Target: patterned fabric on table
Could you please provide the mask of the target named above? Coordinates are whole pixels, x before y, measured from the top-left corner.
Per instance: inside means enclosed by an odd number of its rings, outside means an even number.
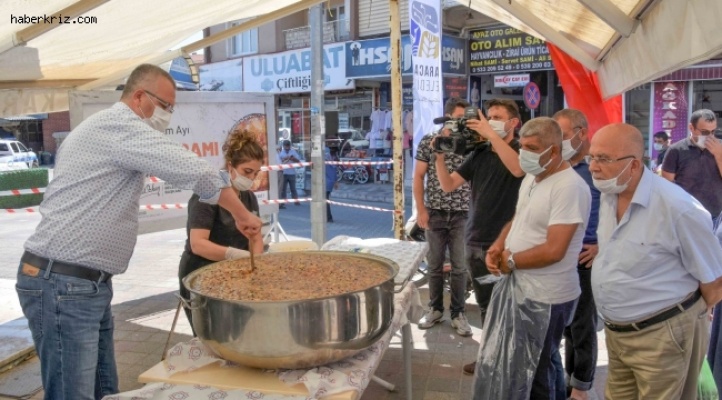
[[[387,258],[395,262],[399,265],[399,272],[395,279],[396,284],[401,283],[413,275],[428,252],[428,244],[425,242],[405,241],[388,238],[361,239],[356,237],[342,236],[338,236],[326,242],[320,250],[337,251],[347,251],[365,253]]]
[[[232,399],[295,400],[316,399],[350,390],[363,393],[379,363],[393,335],[406,321],[407,312],[419,315],[423,307],[420,301],[417,288],[412,284],[408,284],[403,291],[394,296],[394,314],[390,328],[384,334],[375,344],[353,356],[327,365],[309,369],[268,371],[276,374],[280,380],[290,386],[300,383],[305,385],[309,393],[308,397],[298,396],[284,396],[244,390],[232,390],[222,391],[209,386],[187,385],[157,384],[148,385],[142,389],[107,397],[103,400],[118,400],[185,399],[189,400],[214,398],[223,399]],[[236,364],[216,358],[210,349],[195,338],[188,342],[180,343],[169,350],[165,362],[165,370],[168,377],[181,372],[189,372],[209,364],[217,362],[229,368],[235,368]],[[209,397],[210,393],[219,396],[210,390],[226,393],[227,397]],[[180,394],[174,395],[176,388]]]

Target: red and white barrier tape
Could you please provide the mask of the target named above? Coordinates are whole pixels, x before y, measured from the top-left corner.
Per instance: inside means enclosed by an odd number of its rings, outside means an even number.
[[[15,196],[27,194],[38,194],[43,193],[45,192],[45,188],[33,188],[29,189],[15,189],[7,191],[0,191],[0,197],[7,196]]]
[[[3,212],[11,214],[16,214],[25,212],[30,213],[37,213],[38,211],[38,207],[33,207],[29,208],[11,209],[0,209],[0,212]]]
[[[312,201],[312,198],[300,198],[298,199],[288,199],[282,200],[284,199],[270,200],[262,200],[261,202],[264,204],[283,204],[295,202],[307,202]]]
[[[278,171],[288,169],[299,168],[309,166],[313,165],[312,164],[311,162],[302,162],[298,163],[291,163],[275,165],[262,166],[260,171]]]
[[[142,210],[159,210],[180,209],[187,208],[187,204],[183,204],[175,203],[173,204],[159,204],[145,205],[141,205],[139,209]]]
[[[385,161],[331,161],[325,161],[325,164],[330,165],[359,165],[363,166],[380,165],[393,164],[393,160],[389,160]]]
[[[389,212],[397,213],[401,213],[400,209],[399,211],[391,209],[387,209],[376,207],[352,204],[338,202],[330,200],[327,200],[328,203],[331,204],[348,207],[355,208],[365,209],[378,211]]]

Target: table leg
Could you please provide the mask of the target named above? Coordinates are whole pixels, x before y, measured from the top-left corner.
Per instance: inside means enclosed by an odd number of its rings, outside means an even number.
[[[411,327],[409,322],[408,322],[402,326],[402,350],[404,367],[404,371],[406,387],[406,400],[412,400],[412,360],[411,362],[412,340]]]

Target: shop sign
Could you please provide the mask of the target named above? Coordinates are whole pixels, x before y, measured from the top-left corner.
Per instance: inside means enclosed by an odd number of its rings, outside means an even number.
[[[515,87],[523,87],[530,82],[530,74],[516,74],[514,75],[498,75],[494,76],[494,87],[498,88]]]
[[[673,143],[684,139],[688,137],[689,106],[687,95],[688,89],[687,82],[681,81],[675,81],[673,82],[654,82],[653,97],[653,111],[652,132],[665,131],[669,136]],[[657,151],[650,145],[652,159],[656,159]],[[651,133],[649,141],[653,140]]]
[[[310,92],[312,84],[311,77],[311,70],[312,62],[310,49],[303,49],[271,54],[243,58],[244,92],[295,93]],[[345,47],[343,43],[335,43],[324,46],[324,90],[333,90],[354,89],[354,80],[345,78]]]
[[[470,32],[469,49],[469,65],[471,74],[490,74],[500,72],[550,70],[554,68],[547,48],[544,41],[513,28],[493,28],[474,31]]]
[[[346,42],[346,78],[389,77],[391,69],[391,58],[390,37]],[[446,74],[466,75],[466,40],[450,36],[442,36],[442,71]],[[401,58],[400,63],[402,74],[408,75],[412,73],[411,39],[407,34],[401,37]]]

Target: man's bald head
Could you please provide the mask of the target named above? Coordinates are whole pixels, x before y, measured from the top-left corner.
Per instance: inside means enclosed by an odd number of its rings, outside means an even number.
[[[627,155],[634,155],[638,160],[642,160],[644,156],[644,142],[642,134],[637,128],[629,124],[621,123],[617,123],[604,126],[596,133],[592,139],[592,147],[596,144],[606,149],[613,149],[614,154],[606,154],[613,157],[621,157]]]

